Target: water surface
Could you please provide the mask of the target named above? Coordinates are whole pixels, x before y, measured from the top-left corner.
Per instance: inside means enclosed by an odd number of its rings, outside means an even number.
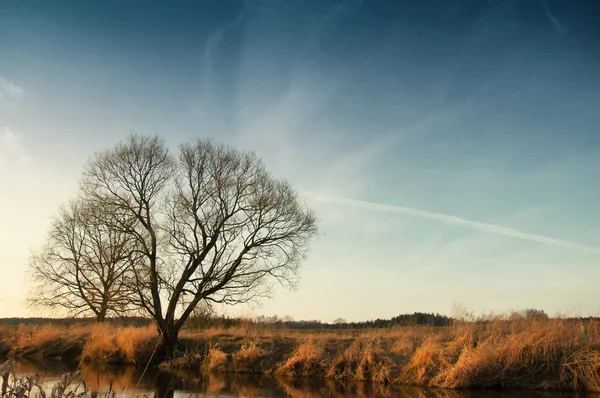
[[[388,386],[378,383],[364,383],[294,378],[279,378],[241,374],[218,374],[179,370],[168,372],[153,368],[126,366],[96,366],[85,364],[68,363],[52,361],[36,362],[20,360],[17,364],[17,374],[38,373],[49,388],[65,373],[81,370],[88,390],[103,392],[111,390],[119,397],[158,397],[162,398],[177,397],[227,398],[238,397],[267,398],[315,398],[320,397],[343,398],[383,398],[391,397],[424,398],[570,398],[578,397],[600,398],[598,394],[579,394],[563,392],[513,391],[492,391],[470,390],[462,391],[434,389],[406,386]]]

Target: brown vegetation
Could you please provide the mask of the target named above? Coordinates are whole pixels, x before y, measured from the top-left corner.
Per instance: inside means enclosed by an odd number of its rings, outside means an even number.
[[[80,397],[84,395],[86,391],[81,372],[69,373],[63,374],[62,376],[47,393],[39,376],[35,374],[18,375],[16,366],[13,361],[9,360],[0,365],[1,386],[0,397],[5,398],[21,398],[38,397],[45,398],[49,395],[50,398],[71,398]]]
[[[286,361],[277,369],[277,373],[284,375],[304,377],[308,376],[315,377],[320,377],[324,375],[325,368],[323,363],[324,353],[323,344],[324,340],[320,341],[316,339],[309,338],[309,339],[299,343]]]
[[[213,371],[254,373],[360,381],[366,380],[392,384],[405,384],[456,389],[470,387],[586,390],[600,392],[600,325],[596,320],[580,321],[572,319],[506,320],[497,319],[479,323],[467,322],[450,327],[408,327],[361,331],[352,330],[310,331],[255,329],[250,326],[225,329],[186,330],[182,334],[182,354],[165,366],[202,368]],[[144,363],[149,360],[158,341],[155,329],[98,325],[93,327],[5,327],[0,338],[0,347],[6,346],[14,356],[60,356],[66,346],[83,361],[101,363],[107,362]]]
[[[205,363],[205,368],[210,371],[225,371],[225,366],[227,362],[227,355],[216,346],[210,348],[206,356]]]
[[[54,326],[50,325],[36,326],[3,327],[0,339],[0,345],[8,348],[7,353],[12,356],[19,357],[28,357],[78,359],[84,362],[105,363],[127,363],[132,364],[148,362],[158,339],[156,331],[153,327],[117,327],[107,324],[96,324],[91,326]]]

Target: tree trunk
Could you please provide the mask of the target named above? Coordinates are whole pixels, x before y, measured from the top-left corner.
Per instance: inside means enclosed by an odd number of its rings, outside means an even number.
[[[179,330],[172,326],[169,326],[163,330],[159,329],[160,339],[160,344],[157,350],[157,360],[161,361],[165,360],[169,360],[173,358],[178,344],[178,336]]]
[[[98,313],[97,314],[97,322],[104,322],[108,311],[108,306],[106,303],[102,303],[102,304]],[[107,299],[103,300],[106,301],[106,300]]]

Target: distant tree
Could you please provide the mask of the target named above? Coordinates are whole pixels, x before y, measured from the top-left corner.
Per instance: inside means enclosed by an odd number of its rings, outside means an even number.
[[[290,323],[294,322],[294,321],[293,317],[289,315],[286,315],[281,318],[282,322],[286,323]]]
[[[187,323],[186,327],[194,329],[201,329],[199,328],[208,327],[212,323],[213,319],[217,316],[215,310],[211,304],[207,301],[202,301],[195,307],[190,316]]]
[[[135,251],[127,235],[106,225],[104,210],[91,203],[79,199],[60,209],[52,224],[45,245],[40,251],[33,254],[30,260],[29,271],[33,285],[28,297],[28,304],[33,307],[39,307],[52,310],[65,309],[69,315],[76,316],[93,314],[100,323],[109,315],[120,316],[132,309],[131,292],[129,282]]]
[[[333,323],[336,325],[340,325],[345,324],[347,323],[345,319],[343,318],[338,318],[333,321]]]
[[[549,319],[548,315],[542,310],[534,309],[526,309],[524,312],[524,317],[529,320],[545,320]]]
[[[523,311],[518,311],[512,310],[506,317],[506,319],[510,321],[520,321],[525,319],[525,315]]]
[[[163,142],[159,138],[132,135],[113,149],[98,154],[86,166],[81,186],[85,197],[111,210],[107,222],[110,227],[122,231],[136,244],[143,259],[135,264],[134,271],[137,304],[154,319],[161,337],[160,356],[172,356],[181,329],[199,303],[204,301],[226,304],[242,303],[268,296],[274,283],[294,287],[298,274],[299,264],[307,252],[309,240],[317,233],[317,222],[312,212],[300,203],[296,193],[288,183],[273,177],[253,153],[244,153],[210,141],[198,140],[180,146],[178,159],[173,158]]]
[[[469,309],[464,305],[460,302],[454,302],[452,309],[452,316],[455,321],[467,322],[475,320],[475,315],[473,311]]]

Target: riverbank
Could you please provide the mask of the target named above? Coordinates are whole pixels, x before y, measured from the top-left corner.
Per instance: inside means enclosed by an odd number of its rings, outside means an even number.
[[[552,319],[510,321],[496,320],[480,323],[464,323],[449,327],[407,327],[360,331],[349,330],[329,331],[302,331],[247,327],[182,331],[178,357],[160,367],[172,369],[187,368],[218,372],[231,372],[345,380],[366,381],[448,388],[510,388],[583,390],[600,392],[600,327],[596,321],[579,322],[575,320]],[[151,360],[158,340],[154,327],[123,327],[103,325],[61,327],[47,325],[39,327],[27,326],[0,328],[0,352],[13,357],[74,359],[89,363],[124,363],[141,365]]]

